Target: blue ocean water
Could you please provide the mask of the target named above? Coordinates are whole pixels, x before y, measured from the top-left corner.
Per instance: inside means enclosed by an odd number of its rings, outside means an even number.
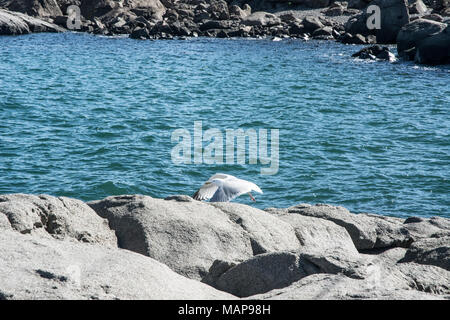
[[[37,34],[15,37],[0,37],[0,193],[42,193],[91,200],[119,194],[146,194],[155,197],[164,197],[175,194],[191,194],[215,172],[228,173],[257,183],[264,191],[253,204],[246,195],[237,200],[258,207],[285,207],[300,203],[327,203],[344,206],[355,212],[370,212],[401,217],[438,215],[450,217],[450,68],[416,66],[411,63],[366,62],[350,58],[361,46],[346,46],[331,42],[291,40],[280,41],[235,39],[200,39],[165,41],[139,41],[123,38],[108,38],[82,34]],[[194,121],[202,121],[203,129],[216,128],[225,133],[225,129],[279,129],[279,169],[276,175],[260,175],[262,164],[174,164],[170,156],[174,145],[170,137],[176,129],[184,128],[193,134]]]

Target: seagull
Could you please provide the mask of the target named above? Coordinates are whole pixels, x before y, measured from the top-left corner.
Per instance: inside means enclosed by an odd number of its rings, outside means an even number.
[[[241,195],[247,193],[250,197],[252,201],[256,201],[250,191],[254,191],[263,194],[262,190],[255,184],[251,182],[237,178],[231,175],[219,173],[209,178],[197,192],[193,195],[193,199],[198,200],[210,200],[210,202],[228,202]]]

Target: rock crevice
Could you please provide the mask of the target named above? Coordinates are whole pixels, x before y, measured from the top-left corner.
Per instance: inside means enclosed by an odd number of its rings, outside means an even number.
[[[87,203],[74,199],[41,195],[12,194],[0,196],[0,291],[0,299],[236,299],[240,298],[261,299],[450,299],[450,220],[442,217],[412,217],[405,219],[368,214],[355,214],[342,207],[302,204],[282,209],[271,208],[264,211],[237,203],[208,203],[196,201],[187,196],[171,196],[164,200],[141,195],[114,196]]]

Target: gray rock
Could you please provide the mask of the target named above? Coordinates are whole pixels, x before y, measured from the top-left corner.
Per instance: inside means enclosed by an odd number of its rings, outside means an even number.
[[[299,300],[354,300],[367,299],[390,300],[428,300],[445,299],[443,297],[432,294],[409,289],[395,289],[383,287],[376,287],[371,280],[350,278],[340,274],[335,275],[329,274],[314,274],[300,280],[285,288],[273,290],[268,293],[250,296],[249,299],[254,299]]]
[[[443,10],[445,7],[449,7],[450,5],[450,4],[449,0],[423,0],[424,3],[430,8],[437,12]]]
[[[430,238],[420,239],[412,244],[408,249],[404,257],[400,262],[415,262],[421,264],[432,265],[437,266],[450,271],[450,237],[449,235],[437,238]]]
[[[119,247],[134,251],[151,257],[167,265],[175,271],[192,278],[201,279],[216,259],[229,260],[241,260],[252,256],[252,250],[250,242],[243,229],[228,219],[226,214],[208,204],[192,200],[188,202],[183,201],[154,199],[149,196],[121,196],[109,197],[103,200],[88,203],[100,216],[108,219],[111,228],[115,231],[118,238]]]
[[[407,218],[404,222],[404,226],[408,229],[411,235],[417,240],[423,238],[436,238],[442,236],[450,236],[450,220],[442,217],[435,216],[430,218],[414,217]]]
[[[80,9],[83,16],[88,19],[92,19],[95,17],[100,17],[104,15],[113,10],[121,9],[127,11],[133,11],[139,15],[143,15],[150,16],[157,21],[161,20],[166,12],[165,6],[158,0],[124,0],[120,2],[112,0],[86,0],[82,1]]]
[[[2,214],[0,214],[0,230],[13,230],[11,224],[8,219],[6,215]]]
[[[66,14],[67,12],[68,7],[72,5],[76,5],[76,6],[80,7],[83,0],[56,0],[56,2],[58,5],[60,9],[63,14]]]
[[[211,16],[207,11],[203,10],[201,11],[196,11],[195,14],[194,21],[195,23],[199,23],[206,20],[210,20],[211,18]]]
[[[450,64],[450,22],[446,28],[439,33],[430,36],[422,40],[418,45],[414,60],[416,63],[433,65]]]
[[[200,25],[200,30],[203,31],[209,30],[212,29],[227,29],[231,27],[232,23],[231,21],[227,20],[210,20],[206,21]]]
[[[0,195],[0,216],[5,217],[8,221],[11,229],[24,234],[29,234],[50,235],[55,238],[60,239],[70,238],[82,242],[94,243],[116,247],[117,245],[117,240],[113,231],[109,229],[107,220],[101,218],[87,205],[83,202],[79,200],[63,197],[54,197],[46,195],[41,195],[37,196],[22,194],[13,194],[9,195]]]
[[[299,255],[292,252],[278,252],[259,255],[233,267],[228,270],[217,279],[214,285],[219,290],[231,293],[240,297],[244,297],[269,291],[273,289],[285,287],[311,273],[316,273],[318,269],[311,265],[307,267],[315,268],[311,271],[305,271],[299,256]]]
[[[346,258],[342,255],[336,255],[323,256],[318,252],[314,258],[303,253],[302,258],[312,263],[321,270],[308,275],[293,283],[288,287],[249,297],[251,299],[376,299],[435,299],[450,298],[450,272],[439,267],[414,263],[400,263],[407,249],[403,248],[394,248],[373,254],[361,254],[358,258],[352,257]]]
[[[134,21],[137,19],[137,15],[131,11],[127,9],[123,8],[116,8],[118,9],[113,9],[109,11],[105,14],[97,18],[101,21],[101,22],[107,26],[111,27],[119,21],[122,21],[126,23],[131,23],[129,22]]]
[[[163,200],[139,195],[110,197],[87,205],[80,201],[63,197],[16,195],[0,195],[0,273],[7,276],[0,277],[0,298],[12,299],[224,299],[242,297],[257,299],[450,299],[450,220],[438,217],[401,219],[370,214],[353,214],[344,208],[327,205],[300,205],[284,209],[269,208],[264,211],[237,203],[208,203],[196,201],[185,195],[170,196]]]
[[[18,35],[27,34],[33,32],[62,32],[66,30],[56,25],[27,15],[22,13],[9,11],[0,9],[0,35]]]
[[[292,251],[282,251],[258,255],[237,265],[221,263],[210,271],[214,280],[211,285],[218,289],[240,297],[245,297],[279,288],[285,287],[298,280],[309,275],[317,273],[330,273],[334,274],[341,273],[358,278],[362,277],[361,273],[360,256],[351,254],[341,250],[337,250],[333,252],[323,253],[314,250],[312,251],[302,250],[298,252]],[[220,276],[220,270],[224,272]]]
[[[343,207],[339,207],[322,204],[318,204],[313,206],[308,204],[302,204],[286,209],[286,212],[319,218],[331,221],[345,228],[351,237],[357,249],[362,250],[400,246],[408,246],[412,240],[408,230],[404,227],[402,219],[393,218],[382,216],[366,214],[353,214]]]
[[[260,11],[266,11],[273,10],[275,5],[276,6],[277,6],[277,2],[276,4],[273,0],[232,0],[231,4],[239,5],[242,8],[244,8],[246,4],[250,6],[253,12]],[[295,0],[291,2],[294,2],[299,0]]]
[[[428,14],[421,17],[422,19],[431,20],[439,22],[443,22],[444,20],[444,19],[441,15],[433,13],[432,14]]]
[[[380,249],[377,251],[373,251],[369,254],[361,253],[360,255],[365,258],[368,264],[382,264],[386,266],[393,266],[399,262],[405,255],[407,248],[395,247],[397,248],[384,249]]]
[[[315,30],[312,34],[313,37],[320,36],[333,36],[333,28],[328,26],[325,26],[325,27]]]
[[[294,229],[301,246],[302,250],[315,250],[324,254],[340,249],[345,251],[349,254],[357,255],[358,252],[353,242],[346,229],[332,222],[320,218],[305,216],[297,214],[291,214],[282,213],[275,215],[280,219],[290,224]]]
[[[323,273],[309,275],[292,284],[288,287],[271,291],[264,294],[249,296],[250,299],[378,299],[446,299],[450,298],[450,272],[434,266],[400,262],[407,249],[403,248],[394,248],[374,254],[361,254],[359,260],[351,260],[344,263],[338,259],[338,265],[333,265],[333,260],[328,257],[329,264],[322,266],[313,260],[317,266],[321,266]],[[315,259],[325,259],[319,255]],[[340,267],[342,271],[338,273],[339,269],[335,267]],[[352,275],[351,271],[356,271]]]
[[[96,17],[100,17],[106,14],[110,11],[115,9],[119,9],[120,7],[119,3],[113,0],[83,0],[81,4],[80,8],[82,16],[87,19],[91,20]]]
[[[382,47],[378,45],[374,45],[369,47],[364,48],[352,55],[352,57],[356,57],[362,59],[380,60],[392,62],[396,61],[396,59],[393,53],[391,53],[388,47]]]
[[[327,9],[322,12],[327,16],[340,16],[344,14],[345,9],[343,6],[339,5],[335,5],[331,6]]]
[[[151,15],[153,20],[154,19],[157,21],[162,20],[163,17],[166,12],[166,8],[165,7],[161,2],[160,0],[124,0],[124,7],[139,12],[139,11],[147,13]]]
[[[402,27],[397,37],[397,49],[399,56],[405,59],[409,60],[413,60],[416,54],[417,48],[420,42],[426,38],[432,35],[437,34],[443,31],[447,26],[445,23],[441,23],[436,21],[423,19],[417,19],[406,25]]]
[[[164,265],[151,258],[129,251],[92,244],[84,244],[68,240],[64,241],[37,236],[23,235],[16,232],[3,230],[0,234],[0,289],[0,297],[7,299],[115,299],[234,299],[231,295],[218,291],[209,286],[193,280],[188,279],[174,272]]]
[[[29,27],[27,23],[22,19],[11,13],[7,11],[0,9],[0,35],[16,35],[27,34],[31,32]]]
[[[0,7],[13,11],[24,13],[31,16],[39,17],[43,17],[60,16],[63,14],[56,0],[0,0]]]
[[[270,252],[290,250],[296,250],[300,248],[300,244],[293,227],[288,223],[283,221],[264,211],[248,206],[236,203],[209,203],[227,214],[228,218],[242,228],[252,244],[253,255]]]
[[[218,279],[227,271],[237,265],[237,263],[229,261],[217,260],[215,260],[211,266],[209,270],[207,275],[200,281],[216,288]]]
[[[229,9],[230,16],[233,18],[239,19],[243,19],[250,15],[251,13],[251,9],[249,5],[248,4],[243,8],[241,9],[239,6],[235,5],[230,6]]]
[[[324,27],[323,23],[315,16],[308,16],[303,19],[302,23],[306,31],[307,32],[311,33],[318,29],[320,29]]]
[[[437,266],[414,263],[406,263],[404,258],[409,249],[401,248],[394,248],[375,254],[368,255],[362,254],[365,260],[366,265],[372,268],[372,275],[371,279],[376,282],[379,287],[385,287],[391,283],[395,285],[390,289],[399,289],[397,288],[412,289],[442,295],[450,295],[450,272],[443,269]]]
[[[391,269],[398,275],[396,276],[405,278],[410,288],[419,291],[445,296],[450,299],[450,272],[443,269],[437,266],[429,265],[425,265],[414,263],[398,263]]]
[[[297,23],[301,23],[301,22],[296,15],[292,12],[284,12],[286,13],[281,13],[278,17],[280,18],[282,22],[290,25],[293,24]]]
[[[237,19],[239,20],[245,18],[247,15],[244,10],[243,10],[237,5],[233,5],[229,7],[230,19]]]
[[[372,13],[368,14],[365,10],[358,15],[349,19],[345,26],[346,33],[355,34],[360,34],[364,36],[375,35],[378,43],[383,43],[387,44],[396,42],[397,35],[403,26],[410,22],[410,19],[406,0],[375,0],[369,3],[372,5],[377,5],[380,9],[380,29],[368,29],[367,24],[368,19],[374,14]]]
[[[408,0],[408,9],[410,14],[417,14],[422,15],[426,13],[428,9],[427,8],[425,4],[424,4],[422,0]]]
[[[343,43],[346,44],[367,44],[367,40],[366,37],[365,37],[360,34],[352,35],[348,33],[344,33],[338,40]],[[370,37],[369,35],[368,38]]]
[[[167,265],[180,274],[199,280],[204,277],[215,260],[219,259],[227,261],[241,261],[249,258],[255,254],[279,250],[288,250],[299,247],[299,243],[291,226],[263,211],[234,203],[212,204],[196,201],[189,197],[172,197],[168,200],[154,199],[150,197],[137,195],[109,197],[100,201],[90,202],[89,205],[101,216],[108,219],[111,228],[116,231],[119,246],[151,257]]]
[[[374,57],[378,57],[377,56],[385,51],[389,52],[389,48],[384,46],[377,45],[373,45],[373,46],[366,47],[353,54],[352,53],[352,57],[357,57],[363,59],[367,58],[364,56],[369,55],[373,55]]]
[[[244,25],[253,26],[259,26],[268,27],[272,26],[279,25],[281,22],[280,18],[279,18],[273,14],[259,11],[260,12],[255,12],[241,20]]]
[[[148,39],[150,36],[148,29],[144,27],[135,27],[130,35],[130,38],[140,40]]]
[[[301,258],[319,269],[318,273],[324,273],[335,274],[342,273],[349,277],[358,279],[367,277],[367,267],[365,261],[361,255],[348,252],[339,248],[335,250],[324,253],[316,250],[307,251],[307,250],[301,252]]]
[[[211,0],[209,7],[208,6],[208,11],[213,19],[220,20],[226,20],[230,19],[230,15],[227,2],[223,0],[213,0],[212,2]]]

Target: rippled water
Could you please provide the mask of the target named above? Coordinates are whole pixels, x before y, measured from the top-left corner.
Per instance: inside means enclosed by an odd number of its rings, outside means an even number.
[[[256,207],[284,207],[303,202],[342,205],[355,212],[371,212],[399,216],[418,215],[422,216],[437,215],[449,217],[450,191],[450,69],[445,67],[417,67],[410,63],[394,64],[353,60],[349,56],[361,47],[325,42],[198,39],[182,41],[137,41],[123,38],[113,39],[80,34],[37,34],[28,36],[0,37],[0,193],[44,193],[74,197],[85,200],[99,199],[109,195],[137,193],[160,197],[176,194],[191,194],[211,175],[217,172],[229,173],[256,182],[265,192],[257,197]],[[193,134],[194,121],[201,121],[204,129],[280,129],[279,152],[280,169],[276,175],[260,175],[263,165],[209,165],[205,164],[175,165],[171,160],[172,132],[178,128],[186,128]],[[246,195],[238,202],[251,203]]]

